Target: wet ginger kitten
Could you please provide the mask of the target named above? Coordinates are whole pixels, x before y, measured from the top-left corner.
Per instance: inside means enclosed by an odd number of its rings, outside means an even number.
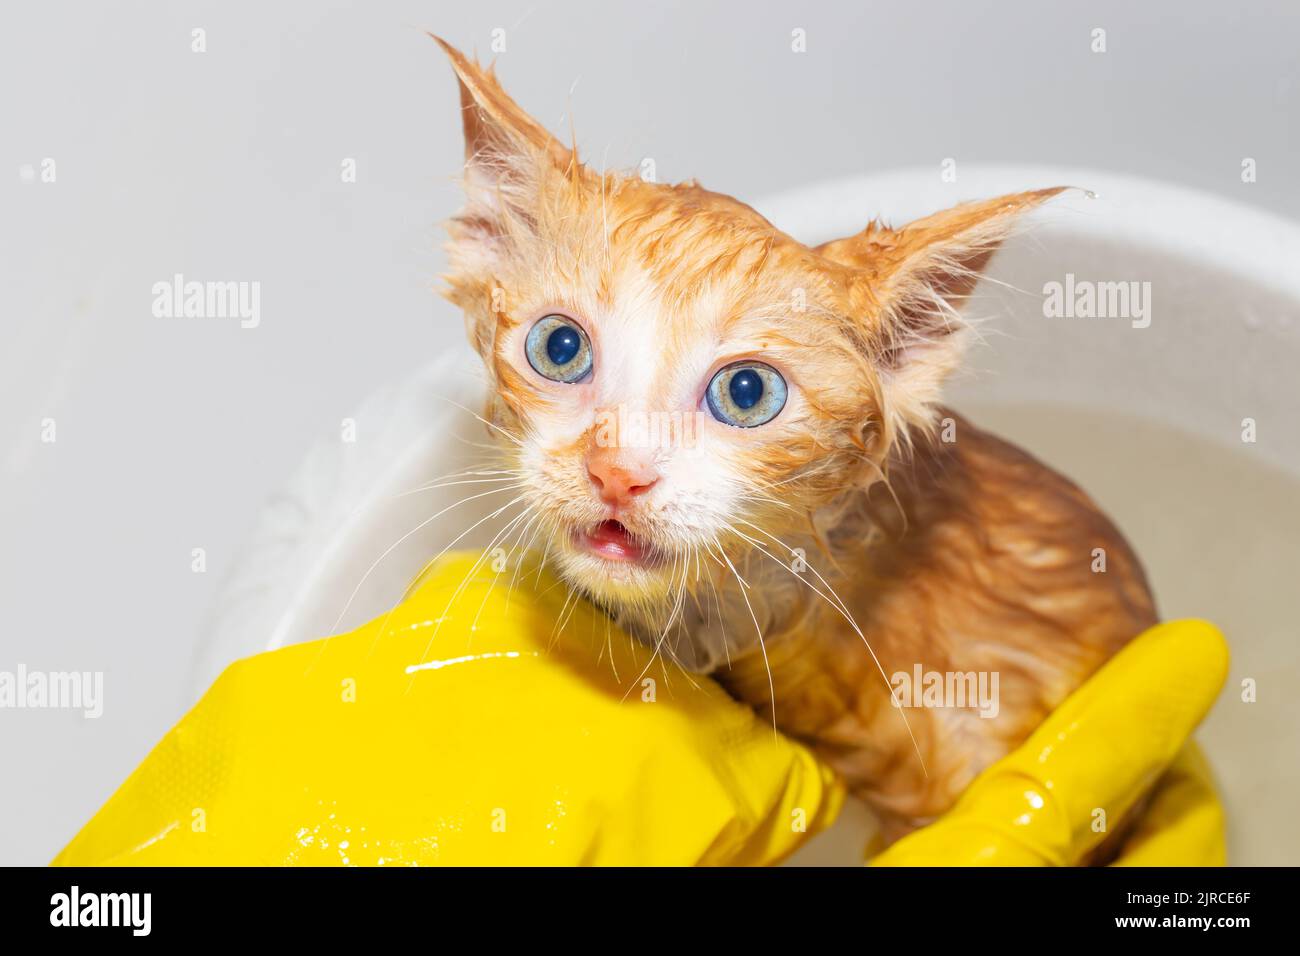
[[[979,771],[1022,741],[1053,707],[1156,615],[1142,569],[1121,535],[1083,492],[1036,460],[939,406],[941,384],[959,362],[969,332],[957,310],[1017,218],[1061,190],[1043,189],[955,207],[894,230],[874,222],[855,235],[811,248],[782,233],[743,203],[693,184],[665,185],[590,169],[511,100],[493,76],[441,41],[459,78],[466,150],[466,205],[451,223],[449,298],[465,312],[470,340],[485,362],[491,387],[485,415],[508,455],[530,515],[515,541],[542,541],[564,577],[638,638],[693,670],[710,672],[736,695],[815,748],[878,813],[886,834],[894,837],[943,813]],[[891,693],[919,667],[922,673],[997,675],[996,717],[971,706],[895,707]],[[1105,550],[1106,573],[1092,571],[1097,548]]]

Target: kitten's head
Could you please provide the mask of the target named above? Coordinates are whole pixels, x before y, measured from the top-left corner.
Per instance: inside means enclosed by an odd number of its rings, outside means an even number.
[[[960,206],[894,230],[874,222],[854,236],[811,248],[782,233],[744,203],[693,184],[666,185],[589,168],[507,97],[495,77],[444,43],[460,81],[466,151],[466,206],[451,224],[449,298],[464,310],[470,340],[486,364],[492,387],[487,416],[504,439],[523,484],[524,500],[564,574],[598,600],[628,609],[664,603],[702,563],[718,567],[750,546],[782,551],[768,536],[790,532],[855,489],[879,479],[891,449],[929,432],[943,379],[958,363],[967,330],[955,311],[1017,215],[1060,190],[1041,190]]]

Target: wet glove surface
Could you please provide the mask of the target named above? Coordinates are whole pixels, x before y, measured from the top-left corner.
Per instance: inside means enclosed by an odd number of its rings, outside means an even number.
[[[760,864],[777,862],[836,816],[844,794],[833,776],[808,750],[775,732],[713,683],[661,661],[546,574],[516,583],[466,554],[439,562],[395,611],[348,634],[259,655],[233,664],[58,857],[55,864],[357,864]],[[1022,747],[987,770],[943,819],[903,839],[873,860],[878,865],[1071,865],[1083,861],[1156,782],[1149,802],[1121,853],[1120,864],[1213,865],[1224,863],[1223,816],[1206,765],[1188,736],[1211,705],[1227,671],[1227,650],[1219,631],[1201,621],[1176,621],[1157,626],[1136,639],[1057,709]]]
[[[942,819],[900,840],[872,861],[878,865],[1075,865],[1083,862],[1154,785],[1150,800],[1115,861],[1120,865],[1222,866],[1226,861],[1223,814],[1208,767],[1189,735],[1211,707],[1228,673],[1228,651],[1221,632],[1205,621],[1183,620],[1159,624],[1136,638],[1057,708],[1020,748],[982,773]]]
[[[258,655],[232,664],[53,862],[66,865],[757,864],[777,862],[836,816],[844,793],[830,770],[705,678],[689,675],[630,639],[548,574],[510,584],[515,571],[496,573],[476,555],[453,555],[437,563],[393,612],[349,633]]]

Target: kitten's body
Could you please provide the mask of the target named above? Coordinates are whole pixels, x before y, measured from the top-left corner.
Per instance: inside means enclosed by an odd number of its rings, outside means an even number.
[[[469,336],[490,375],[487,419],[508,457],[500,488],[526,509],[503,528],[506,546],[542,538],[564,576],[645,642],[719,679],[790,733],[812,742],[880,813],[893,836],[946,810],[978,771],[1019,743],[1064,696],[1155,617],[1141,569],[1120,535],[1080,490],[1030,457],[937,407],[943,379],[959,364],[967,327],[958,310],[1017,217],[1061,191],[1042,189],[954,207],[895,230],[873,222],[858,234],[812,248],[784,234],[743,203],[693,184],[667,185],[589,169],[513,102],[490,74],[445,45],[461,83],[468,205],[453,221],[448,297],[464,309]],[[925,672],[998,675],[997,717],[952,705],[899,710],[891,705],[891,674]],[[741,421],[718,410],[712,388],[728,368],[760,371],[784,401],[760,421]],[[698,428],[643,443],[606,427],[626,409],[699,422]],[[529,343],[542,328],[562,328],[569,340],[538,354]],[[587,360],[571,378],[556,370],[579,354]]]
[[[880,814],[887,835],[896,836],[943,813],[979,771],[1017,746],[1066,695],[1129,639],[1156,621],[1142,568],[1121,535],[1081,490],[1031,456],[953,415],[957,441],[921,444],[912,458],[895,462],[888,473],[896,499],[879,483],[863,493],[826,538],[838,570],[824,574],[890,673],[919,664],[925,672],[998,674],[998,713],[990,719],[974,707],[908,708],[906,713],[915,744],[890,699],[890,690],[855,628],[831,604],[803,587],[779,614],[782,619],[766,638],[767,661],[752,651],[716,673],[735,694],[767,712],[770,707],[768,666],[776,695],[775,720],[785,731],[810,742]]]

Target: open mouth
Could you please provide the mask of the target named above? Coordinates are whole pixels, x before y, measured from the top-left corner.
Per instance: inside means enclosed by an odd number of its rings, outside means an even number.
[[[650,549],[647,543],[633,535],[626,527],[616,520],[606,520],[578,534],[578,541],[583,548],[593,554],[611,561],[638,563],[647,563],[650,557]]]

